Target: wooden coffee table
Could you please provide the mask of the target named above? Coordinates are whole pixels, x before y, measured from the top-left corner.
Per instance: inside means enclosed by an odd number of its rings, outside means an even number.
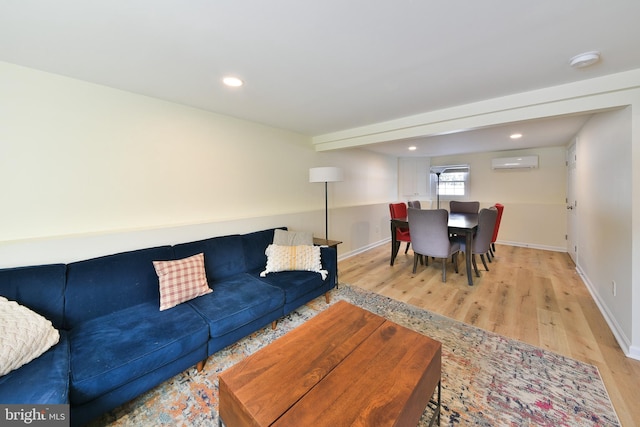
[[[427,405],[433,409],[431,424],[440,420],[441,343],[396,324],[370,312],[343,301],[339,301],[301,326],[223,372],[219,376],[219,417],[228,427],[247,426],[416,426]]]

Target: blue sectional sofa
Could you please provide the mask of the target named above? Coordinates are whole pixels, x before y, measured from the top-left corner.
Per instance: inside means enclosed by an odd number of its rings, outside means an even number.
[[[186,369],[204,362],[210,355],[278,319],[301,305],[331,290],[336,284],[337,258],[335,248],[321,247],[322,268],[330,273],[323,279],[319,273],[307,271],[282,271],[260,277],[267,260],[265,249],[273,242],[274,228],[247,234],[216,237],[194,242],[136,250],[67,264],[0,269],[0,294],[25,306],[49,319],[60,332],[60,341],[40,357],[0,378],[0,403],[40,404],[69,403],[71,408],[71,424],[81,425],[126,402]],[[214,291],[163,311],[159,310],[159,282],[152,261],[181,259],[204,252],[207,281]]]

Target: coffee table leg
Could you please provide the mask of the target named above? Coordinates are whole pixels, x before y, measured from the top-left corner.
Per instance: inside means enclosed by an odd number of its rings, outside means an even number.
[[[433,405],[434,412],[429,423],[429,427],[433,426],[435,421],[437,420],[437,425],[440,426],[441,414],[441,381],[439,381],[437,385],[437,402],[434,402],[432,398],[429,405]]]
[[[440,426],[441,412],[441,381],[439,381],[438,384],[438,404],[437,402],[438,408],[438,422],[437,420],[438,426]]]

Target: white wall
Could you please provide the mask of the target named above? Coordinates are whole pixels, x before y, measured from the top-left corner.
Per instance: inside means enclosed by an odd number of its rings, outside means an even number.
[[[61,262],[145,246],[246,231],[281,225],[312,230],[318,235],[324,235],[324,185],[308,182],[308,168],[315,166],[342,166],[345,170],[345,182],[330,184],[330,207],[341,209],[344,220],[358,223],[357,229],[366,228],[367,238],[358,237],[358,244],[384,238],[379,229],[379,218],[374,218],[375,224],[364,227],[360,222],[372,220],[361,214],[361,206],[374,205],[396,197],[397,169],[395,159],[356,149],[335,153],[316,153],[305,136],[134,94],[5,63],[0,63],[0,170],[2,210],[0,225],[0,266]],[[346,241],[340,251],[353,251],[348,223],[334,238]]]
[[[583,128],[577,138],[576,146],[577,204],[578,236],[577,265],[595,297],[608,317],[613,322],[619,338],[629,347],[633,333],[632,304],[634,292],[632,274],[633,263],[632,214],[632,173],[631,106],[624,109],[595,115]],[[617,284],[616,297],[612,292],[612,280]]]

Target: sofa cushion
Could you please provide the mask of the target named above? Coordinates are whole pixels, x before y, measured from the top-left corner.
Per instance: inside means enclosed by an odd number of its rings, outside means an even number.
[[[323,286],[327,282],[318,274],[305,271],[286,271],[284,272],[271,273],[260,279],[261,280],[271,285],[279,288],[283,290],[285,295],[285,303],[289,303],[314,290]]]
[[[242,241],[244,250],[244,254],[246,266],[246,271],[252,271],[256,269],[264,269],[267,259],[265,252],[268,246],[273,243],[275,229],[268,229],[266,230],[258,231],[242,235]],[[287,230],[284,227],[279,229]]]
[[[13,300],[26,307],[40,314],[52,322],[53,326],[58,329],[63,328],[63,317],[65,298],[64,294],[65,290],[66,268],[65,264],[52,264],[48,265],[0,269],[0,294],[8,299]]]
[[[204,253],[206,274],[210,285],[215,288],[215,281],[227,278],[243,272],[246,270],[242,239],[239,235],[230,235],[228,236],[216,237],[188,243],[178,244],[173,247],[176,258],[185,258],[200,253]]]
[[[267,260],[265,269],[259,276],[264,277],[269,273],[287,271],[307,271],[319,273],[324,280],[327,276],[329,271],[322,269],[321,256],[320,247],[303,245],[295,246],[282,246],[273,244],[268,246],[266,250]]]
[[[273,311],[282,309],[284,302],[284,295],[283,291],[245,273],[242,273],[217,283],[214,292],[187,302],[192,306],[204,317],[208,320],[211,338],[221,336]]]
[[[5,375],[0,378],[0,401],[4,404],[69,404],[68,398],[70,357],[68,340],[66,331],[61,330],[59,342],[39,357],[27,364]]]
[[[158,369],[201,347],[205,347],[209,337],[207,324],[188,304],[182,304],[165,311],[158,311],[158,302],[140,304],[78,324],[69,333],[71,353],[71,382],[70,399],[72,404],[82,404]]]
[[[65,308],[65,328],[70,329],[86,321],[129,307],[144,303],[151,303],[155,305],[157,311],[160,299],[158,278],[153,265],[153,260],[169,260],[174,259],[172,248],[168,246],[126,252],[72,263],[67,266],[67,282]]]
[[[15,302],[0,296],[0,377],[30,362],[41,355],[59,341],[59,334],[50,321],[42,316]]]
[[[200,253],[193,256],[173,261],[152,261],[159,279],[160,301],[160,311],[165,310],[196,297],[212,292],[212,290],[208,285],[204,265],[204,254]]]

